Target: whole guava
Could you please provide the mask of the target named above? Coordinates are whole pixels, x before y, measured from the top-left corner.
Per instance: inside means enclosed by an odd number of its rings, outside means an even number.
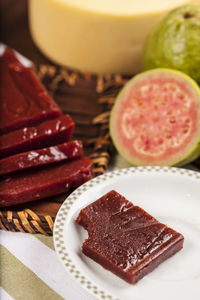
[[[162,19],[152,31],[147,39],[144,50],[143,61],[143,69],[146,70],[156,68],[170,68],[179,70],[187,74],[200,84],[200,5],[186,5],[173,10]]]

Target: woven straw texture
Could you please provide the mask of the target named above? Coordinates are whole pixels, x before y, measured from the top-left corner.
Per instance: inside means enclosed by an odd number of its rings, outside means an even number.
[[[93,171],[96,176],[103,174],[108,165],[113,150],[111,141],[109,135],[108,125],[110,109],[115,99],[116,94],[126,81],[120,76],[93,76],[87,73],[74,72],[70,71],[65,68],[57,67],[49,65],[34,65],[33,69],[55,100],[59,105],[64,113],[69,113],[74,121],[75,125],[74,139],[82,139],[84,146],[85,154],[90,157],[93,162]],[[0,208],[0,228],[4,230],[25,232],[32,233],[40,233],[46,235],[52,235],[53,231],[53,226],[56,214],[62,203],[68,195],[64,194],[38,201],[8,208]]]

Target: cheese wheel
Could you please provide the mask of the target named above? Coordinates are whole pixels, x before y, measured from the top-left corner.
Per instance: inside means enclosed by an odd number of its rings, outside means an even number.
[[[141,67],[141,57],[145,39],[147,35],[154,25],[162,16],[170,10],[181,5],[195,3],[200,3],[200,0],[115,0],[29,0],[29,14],[30,28],[33,39],[39,48],[48,58],[57,63],[63,65],[86,72],[99,73],[117,73],[130,75],[139,72]]]

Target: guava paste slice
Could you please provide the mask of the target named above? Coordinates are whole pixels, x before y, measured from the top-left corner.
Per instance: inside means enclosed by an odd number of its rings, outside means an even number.
[[[41,122],[59,117],[61,114],[61,110],[50,96],[45,88],[41,83],[32,70],[26,67],[18,60],[13,51],[7,48],[0,58],[0,71],[2,75],[0,78],[1,102],[0,134],[4,134],[11,131],[26,127],[35,126]]]
[[[112,190],[100,198],[81,210],[76,221],[80,225],[84,227],[88,232],[88,237],[84,242],[82,246],[82,252],[106,269],[112,272],[129,283],[135,283],[147,274],[155,269],[162,262],[182,249],[184,238],[181,234],[161,223],[141,208],[134,205],[117,192]]]
[[[8,133],[0,136],[0,142],[1,146],[0,151],[0,158],[2,158],[13,155],[23,152],[33,150],[40,149],[69,141],[73,133],[74,123],[69,115],[63,115],[58,118],[41,123],[34,127],[27,127],[14,131]]]
[[[28,151],[4,158],[5,159],[0,159],[0,175],[4,175],[10,173],[27,169],[30,169],[45,165],[47,165],[59,162],[64,161],[75,159],[83,156],[83,146],[81,140],[75,140],[69,142],[37,150]]]
[[[8,175],[0,181],[0,207],[9,206],[15,205],[32,201],[42,199],[56,195],[69,192],[89,180],[93,177],[92,166],[92,161],[86,157],[82,157],[71,161],[65,161],[40,167],[41,168],[36,169],[21,171],[23,172]]]
[[[136,76],[126,84],[118,96],[111,113],[110,124],[110,132],[114,143],[119,152],[130,162],[135,165],[181,165],[194,159],[199,155],[200,127],[200,90],[196,83],[183,73],[166,69],[155,69]]]

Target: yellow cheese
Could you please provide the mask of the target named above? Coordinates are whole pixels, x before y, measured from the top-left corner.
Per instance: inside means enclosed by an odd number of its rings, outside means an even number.
[[[141,56],[145,38],[156,22],[166,13],[170,10],[178,6],[190,3],[196,3],[200,4],[200,0],[29,0],[29,13],[30,27],[33,39],[42,52],[49,58],[55,62],[72,68],[87,72],[98,73],[109,73],[132,74],[140,71],[141,61]]]

